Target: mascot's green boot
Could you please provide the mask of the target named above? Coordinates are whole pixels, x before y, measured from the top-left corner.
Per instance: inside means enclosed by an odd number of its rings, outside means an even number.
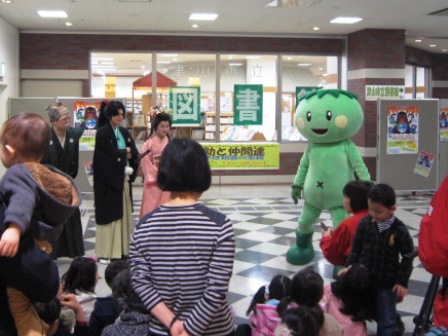
[[[291,247],[287,252],[286,256],[287,262],[288,262],[294,265],[304,265],[310,262],[315,257],[314,249],[312,244],[312,240],[313,232],[306,234],[302,234],[296,231],[296,244]]]

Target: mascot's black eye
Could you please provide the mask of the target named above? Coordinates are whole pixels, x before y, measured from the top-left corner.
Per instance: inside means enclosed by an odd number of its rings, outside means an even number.
[[[329,122],[332,118],[332,113],[329,109],[326,113],[326,118]]]
[[[311,112],[308,111],[306,115],[306,118],[308,122],[311,121]]]

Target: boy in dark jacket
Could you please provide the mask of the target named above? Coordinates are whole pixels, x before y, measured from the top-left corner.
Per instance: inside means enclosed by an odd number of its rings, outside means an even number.
[[[376,303],[378,320],[377,331],[377,336],[395,336],[397,319],[396,303],[408,295],[408,282],[412,272],[412,259],[403,257],[414,251],[413,240],[403,222],[393,215],[396,209],[396,197],[394,189],[386,184],[376,184],[368,193],[369,216],[361,220],[356,233],[351,252],[347,261],[346,267],[356,263],[364,264],[370,271],[378,290]]]

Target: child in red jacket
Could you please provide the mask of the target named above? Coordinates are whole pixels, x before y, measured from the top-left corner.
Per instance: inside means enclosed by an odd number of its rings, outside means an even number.
[[[356,231],[359,223],[362,218],[368,215],[367,195],[372,185],[371,183],[363,181],[351,181],[343,188],[343,205],[346,211],[352,215],[340,223],[340,224],[335,230],[329,229],[322,231],[322,238],[320,244],[324,257],[331,263],[336,266],[343,266],[347,260]]]

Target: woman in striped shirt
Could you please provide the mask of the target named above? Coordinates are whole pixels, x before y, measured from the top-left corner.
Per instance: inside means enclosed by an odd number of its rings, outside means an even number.
[[[227,302],[228,287],[232,272],[235,249],[235,239],[233,229],[229,219],[224,215],[197,202],[201,194],[209,188],[211,183],[211,174],[206,153],[196,141],[184,138],[175,138],[166,146],[161,159],[157,179],[158,186],[163,190],[172,192],[169,201],[141,218],[134,231],[131,243],[130,259],[133,287],[151,314],[150,329],[153,335],[172,335],[223,336],[232,335],[235,327],[231,310]]]

